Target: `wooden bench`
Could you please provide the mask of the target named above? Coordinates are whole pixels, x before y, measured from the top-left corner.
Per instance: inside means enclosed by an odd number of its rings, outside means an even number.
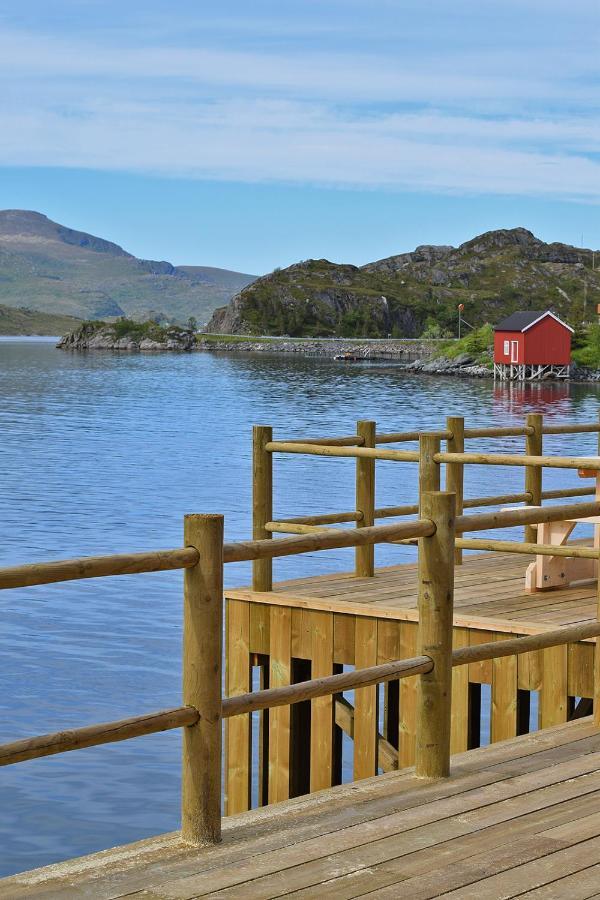
[[[527,568],[525,582],[527,593],[559,587],[566,587],[575,582],[595,580],[598,576],[598,565],[596,560],[538,555],[535,561]],[[546,545],[565,546],[573,530],[578,523],[594,525],[593,547],[600,550],[600,516],[585,518],[576,518],[537,525],[537,543]],[[589,469],[578,469],[579,478],[594,478],[596,482],[596,500],[600,500],[600,471]]]

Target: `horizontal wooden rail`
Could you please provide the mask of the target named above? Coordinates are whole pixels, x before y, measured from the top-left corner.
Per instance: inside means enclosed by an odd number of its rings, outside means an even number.
[[[600,635],[600,622],[594,621],[583,624],[562,627],[557,629],[532,635],[497,641],[455,649],[452,662],[453,666],[458,666],[502,657],[515,655],[561,645],[574,643]]]
[[[595,495],[595,486],[590,487],[555,489],[542,491],[542,499],[552,499],[567,498],[581,496],[586,496]]]
[[[335,524],[362,520],[362,514],[359,510],[345,512],[289,517],[267,524],[272,525],[309,525],[313,526]],[[484,506],[503,505],[522,502],[528,502],[532,499],[528,492],[470,498],[463,500],[463,508],[476,508]],[[555,499],[595,495],[595,487],[581,487],[542,491],[542,499]],[[375,518],[384,518],[400,516],[416,515],[418,511],[418,503],[395,506],[375,508]],[[293,533],[273,528],[284,533]]]
[[[526,466],[573,469],[583,469],[600,471],[600,458],[590,457],[565,457],[510,454],[478,453],[455,453],[443,451],[435,454],[434,461],[438,463],[457,463],[483,465],[518,466]]]
[[[600,432],[600,423],[591,423],[587,424],[575,424],[567,425],[563,424],[549,425],[544,425],[542,428],[542,433],[547,434],[567,434],[590,433],[596,433]]]
[[[363,446],[365,442],[363,436],[354,435],[346,436],[326,438],[308,438],[288,439],[285,443],[318,445],[327,446]]]
[[[418,513],[419,509],[418,504],[413,504],[409,505],[405,505],[392,507],[376,508],[374,512],[375,518],[383,518],[410,515],[414,515]]]
[[[192,567],[198,563],[199,556],[197,550],[191,547],[167,550],[149,551],[137,553],[78,558],[48,562],[34,563],[0,569],[0,589],[18,588],[65,581],[91,578],[145,573]]]
[[[434,526],[428,519],[419,519],[406,522],[372,526],[356,529],[332,529],[274,540],[258,540],[224,544],[224,562],[228,563],[279,557],[309,552],[382,543],[388,543],[432,535]],[[600,515],[600,501],[556,506],[518,508],[479,514],[458,516],[456,522],[456,533],[509,527],[524,524],[533,524],[573,518]]]
[[[396,661],[336,675],[329,676],[284,686],[240,695],[223,700],[223,719],[255,711],[299,702],[359,688],[373,685],[432,671],[434,662],[427,656],[419,656],[414,658]]]
[[[528,503],[531,499],[529,492],[470,498],[463,500],[463,509],[474,508],[485,506],[502,505],[521,502]],[[584,487],[542,491],[542,499],[555,499],[595,495],[595,487]],[[418,514],[418,504],[400,506],[379,508],[375,510],[375,518],[381,518]],[[291,519],[290,522],[296,522],[298,519]]]
[[[509,552],[528,555],[543,555],[590,559],[599,560],[599,550],[589,547],[562,545],[549,545],[526,542],[506,541],[490,539],[472,539],[456,538],[456,546],[462,549],[468,549],[501,552]]]
[[[434,524],[429,520],[412,520],[408,522],[366,527],[357,529],[332,529],[328,531],[284,538],[277,540],[259,540],[224,544],[224,562],[228,563],[285,556],[316,551],[360,546],[391,541],[397,538],[430,536],[434,530]]]
[[[535,524],[579,518],[585,518],[600,515],[600,502],[583,503],[556,505],[541,507],[528,507],[496,511],[485,513],[458,516],[456,522],[456,532],[460,534],[470,531],[477,531],[508,527],[527,524]]]
[[[468,498],[463,500],[463,508],[475,508],[484,506],[499,505],[505,505],[510,503],[527,502],[532,498],[528,491],[521,493],[500,495],[485,497]]]
[[[316,445],[305,443],[296,443],[276,441],[271,441],[265,444],[265,450],[271,453],[280,452],[330,457],[363,458],[398,461],[418,462],[419,456],[418,451],[398,450],[379,450],[375,448],[359,447],[344,447]]]
[[[361,511],[348,511],[345,512],[289,517],[277,521],[284,521],[291,524],[304,524],[309,525],[332,524],[361,521],[364,517]]]
[[[311,525],[286,521],[274,521],[265,523],[264,527],[266,531],[273,533],[290,534],[302,535],[306,534],[321,533],[329,531],[339,531],[330,525]]]
[[[432,431],[417,431],[376,434],[376,444],[418,441],[422,434],[428,434],[441,439],[439,440],[445,440],[452,437],[451,433],[446,429],[441,429]]]
[[[464,438],[470,438],[496,437],[515,436],[523,436],[534,433],[532,426],[508,426],[506,427],[484,427],[466,428],[464,431]]]
[[[140,736],[196,724],[198,720],[198,711],[192,707],[179,707],[106,723],[96,724],[23,739],[0,745],[0,766],[6,765],[83,748],[121,741]]]

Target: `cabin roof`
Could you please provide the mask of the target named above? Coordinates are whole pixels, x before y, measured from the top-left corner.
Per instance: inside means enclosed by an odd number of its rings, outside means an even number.
[[[496,331],[505,331],[524,332],[528,330],[548,315],[571,332],[574,330],[549,310],[532,310],[530,311],[518,311],[509,316],[497,324],[494,329]]]

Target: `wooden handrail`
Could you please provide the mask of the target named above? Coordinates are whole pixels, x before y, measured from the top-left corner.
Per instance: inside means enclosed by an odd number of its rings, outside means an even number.
[[[464,647],[453,650],[453,667],[507,656],[518,655],[527,652],[568,644],[574,643],[600,635],[600,621],[594,621],[583,624],[563,627],[549,631],[536,634]]]
[[[562,545],[548,545],[529,542],[506,541],[490,539],[472,539],[456,538],[456,546],[462,549],[466,549],[501,552],[508,552],[529,555],[539,555],[558,556],[572,558],[581,558],[599,560],[599,550],[589,547]]]
[[[560,425],[562,424],[552,425],[544,425],[542,430],[544,434],[571,434],[600,432],[600,423],[581,423],[583,424]]]
[[[285,522],[293,524],[320,525],[318,524],[333,524],[360,521],[362,520],[362,512],[355,510],[351,511],[337,512],[322,514],[301,516],[287,517],[273,521]]]
[[[341,512],[281,518],[266,525],[308,525],[315,526],[320,525],[339,524],[361,520],[361,513],[357,511],[345,511]],[[476,508],[485,506],[504,505],[513,503],[526,502],[531,496],[526,492],[520,493],[470,498],[464,499],[463,508]],[[542,499],[555,499],[595,495],[595,487],[582,487],[542,491]],[[418,503],[395,506],[375,508],[375,518],[384,518],[400,516],[416,515],[418,511]],[[273,530],[284,531],[278,528]]]
[[[377,433],[376,438],[376,444],[409,442],[418,441],[421,434],[430,434],[443,440],[452,439],[452,433],[447,429],[440,428],[431,430]],[[484,427],[465,428],[464,437],[472,439],[490,437],[525,436],[531,433],[529,426],[484,426]],[[354,435],[335,437],[286,439],[286,443],[296,443],[313,444],[327,446],[362,446],[361,440]],[[582,423],[580,424],[567,424],[543,425],[543,434],[567,434],[596,433],[600,432],[600,423]]]
[[[264,527],[266,531],[273,533],[290,534],[302,535],[304,534],[321,533],[329,531],[339,531],[335,527],[328,525],[314,525],[290,522],[288,521],[276,521],[272,522],[267,522]]]
[[[161,571],[192,567],[198,563],[198,552],[192,547],[178,549],[94,557],[87,557],[9,567],[0,569],[0,589],[24,587],[72,580]],[[336,529],[275,540],[261,540],[224,544],[224,563],[285,556],[320,550],[344,548],[426,536],[432,533],[432,523],[428,520],[413,520],[408,522],[371,526],[360,529]],[[457,517],[456,529],[459,533],[580,517],[587,517],[600,514],[600,502],[508,510]]]
[[[364,439],[358,435],[350,435],[346,436],[325,438],[309,438],[287,439],[285,443],[318,445],[327,446],[364,446]]]
[[[176,728],[196,725],[199,717],[196,708],[183,706],[135,717],[32,737],[0,745],[0,765],[7,765],[31,759],[122,740]],[[224,699],[222,703],[222,719],[255,711],[298,702],[397,679],[432,672],[435,665],[430,657],[423,655],[340,674],[261,691],[257,691]],[[600,635],[600,622],[594,622],[564,627],[537,634],[454,649],[452,653],[452,667],[583,641]]]
[[[464,438],[470,438],[496,437],[513,436],[525,436],[531,433],[531,429],[527,426],[509,426],[505,427],[482,427],[466,428],[464,432]]]
[[[223,699],[223,719],[263,709],[286,705],[385,682],[432,671],[434,663],[429,656],[419,656],[413,658],[395,661],[375,666],[265,690],[247,693]]]
[[[0,745],[0,766],[8,765],[32,759],[103,744],[117,742],[140,736],[182,727],[195,725],[199,717],[196,708],[183,706],[110,722],[97,724],[45,734]]]
[[[81,579],[145,573],[192,567],[198,563],[198,551],[191,547],[168,550],[147,551],[136,553],[77,558],[47,562],[34,563],[2,568],[0,570],[0,589],[16,588]]]
[[[434,525],[430,520],[412,520],[408,522],[387,525],[371,526],[359,529],[332,529],[328,531],[273,540],[263,540],[228,543],[224,545],[224,562],[227,563],[286,556],[314,551],[358,546],[386,542],[395,538],[428,536],[433,533]]]
[[[418,451],[400,450],[379,450],[375,448],[361,447],[348,447],[316,445],[305,443],[297,443],[278,441],[269,441],[265,446],[265,450],[270,453],[278,452],[322,456],[329,457],[362,458],[398,461],[418,462],[419,456]]]
[[[450,432],[446,429],[441,429],[430,431],[417,431],[376,434],[376,444],[389,443],[394,443],[418,441],[422,434],[428,434],[441,440],[445,440],[452,436]]]
[[[586,457],[564,457],[510,454],[478,453],[450,453],[441,451],[435,455],[435,462],[442,463],[462,462],[466,464],[512,466],[529,466],[574,469],[583,469],[600,471],[600,458]]]
[[[565,520],[573,518],[585,518],[600,515],[600,502],[594,502],[511,509],[472,515],[463,515],[456,518],[456,532],[460,534],[470,531],[477,531],[523,525]]]

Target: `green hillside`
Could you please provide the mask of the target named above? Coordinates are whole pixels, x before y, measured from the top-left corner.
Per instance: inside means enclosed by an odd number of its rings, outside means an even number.
[[[15,335],[35,335],[58,336],[81,325],[81,320],[73,317],[49,314],[26,308],[14,308],[0,304],[0,335],[10,336]]]
[[[142,318],[158,314],[171,321],[184,322],[193,315],[200,323],[206,322],[215,308],[227,302],[238,291],[253,280],[254,276],[201,266],[174,267],[170,262],[138,259],[115,244],[92,235],[67,228],[36,212],[17,210],[0,210],[0,303],[12,307],[28,307],[51,313],[93,319],[123,316]]]
[[[550,308],[575,326],[593,315],[600,298],[600,271],[594,268],[593,252],[558,243],[544,243],[524,228],[488,232],[459,246],[422,246],[413,251],[358,267],[324,260],[309,260],[263,277],[238,293],[227,307],[215,311],[207,330],[215,333],[286,334],[291,336],[414,337],[433,327],[455,334],[458,304],[464,304],[463,317],[474,326],[497,321],[517,309]]]

